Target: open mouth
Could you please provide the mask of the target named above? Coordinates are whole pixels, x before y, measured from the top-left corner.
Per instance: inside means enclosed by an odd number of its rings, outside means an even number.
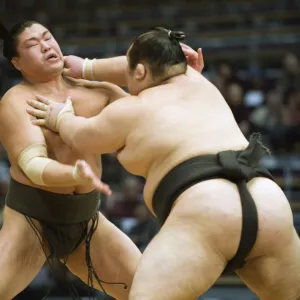
[[[55,61],[59,59],[58,55],[57,55],[53,53],[53,54],[48,55],[46,58],[47,61]]]

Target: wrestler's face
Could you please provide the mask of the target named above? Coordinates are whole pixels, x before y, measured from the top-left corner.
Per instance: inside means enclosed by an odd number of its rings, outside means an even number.
[[[16,68],[20,70],[24,76],[40,79],[61,74],[63,67],[63,55],[57,42],[47,28],[39,24],[33,24],[32,26],[28,27],[19,35],[17,43],[17,51],[19,56],[13,58],[12,62]]]

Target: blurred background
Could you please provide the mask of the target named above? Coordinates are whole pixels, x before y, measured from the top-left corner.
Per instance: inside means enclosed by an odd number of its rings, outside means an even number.
[[[50,28],[66,56],[70,54],[92,58],[110,57],[124,54],[135,36],[155,26],[163,26],[170,29],[184,31],[187,36],[186,43],[195,49],[202,48],[205,62],[204,75],[218,87],[234,113],[236,120],[245,136],[249,137],[252,132],[259,131],[263,134],[264,143],[271,149],[273,157],[263,157],[262,162],[272,173],[286,194],[292,206],[296,228],[300,233],[300,64],[300,0],[212,0],[208,1],[184,0],[163,1],[151,0],[112,0],[108,1],[92,0],[53,0],[49,1],[33,0],[9,0],[5,6],[5,0],[0,0],[0,8],[1,20],[9,27],[18,21],[35,20]],[[114,193],[110,200],[103,199],[101,211],[133,240],[142,251],[160,228],[144,205],[142,196],[143,180],[127,173],[117,161],[115,154],[103,155],[103,180],[111,185]],[[39,274],[28,288],[14,299],[21,300],[41,300],[51,287],[51,291],[47,299],[58,300],[68,299],[68,292],[60,281],[60,275],[65,274],[74,283],[83,299],[89,295],[86,288],[64,269],[56,277],[46,264]],[[224,276],[204,295],[198,299],[212,300],[259,299],[234,276]],[[0,54],[0,97],[21,79],[19,75]],[[0,148],[0,207],[2,211],[10,177],[9,172],[9,163],[4,149]],[[112,299],[102,294],[93,292],[103,299]]]

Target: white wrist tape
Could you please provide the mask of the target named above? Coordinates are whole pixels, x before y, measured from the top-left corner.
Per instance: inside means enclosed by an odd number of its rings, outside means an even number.
[[[62,110],[59,113],[56,120],[56,129],[58,133],[59,131],[59,129],[62,118],[63,120],[64,115],[68,113],[72,113],[74,116],[74,110],[71,99],[72,98],[68,97],[65,103],[66,104]]]
[[[87,58],[85,58],[83,65],[82,75],[83,79],[90,80],[95,80],[94,75],[94,64],[96,60],[97,59],[93,59],[91,60]]]

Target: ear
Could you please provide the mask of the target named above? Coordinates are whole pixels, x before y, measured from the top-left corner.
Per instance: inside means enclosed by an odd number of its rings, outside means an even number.
[[[137,81],[141,81],[145,78],[147,73],[147,69],[146,69],[145,65],[141,64],[138,64],[134,72],[134,76]]]
[[[16,69],[20,71],[21,71],[21,67],[19,61],[19,57],[13,57],[11,61],[11,62]]]

